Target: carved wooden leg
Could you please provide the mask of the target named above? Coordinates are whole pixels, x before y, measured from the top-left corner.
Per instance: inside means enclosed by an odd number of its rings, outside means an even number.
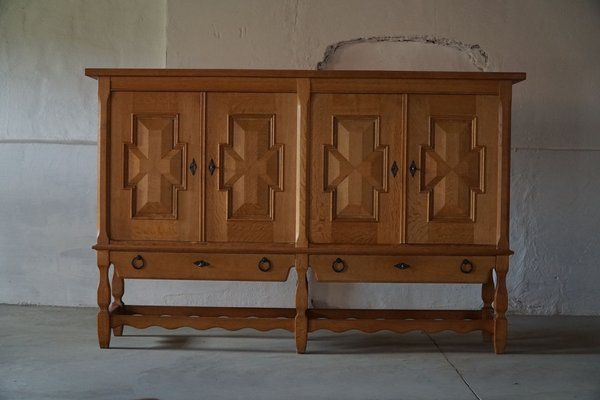
[[[110,310],[115,310],[116,308],[125,306],[122,299],[124,292],[124,279],[119,277],[115,270],[114,272],[112,282],[112,287],[113,303]],[[113,327],[113,332],[114,336],[122,336],[123,326]]]
[[[97,292],[97,300],[99,308],[97,316],[97,328],[99,344],[101,348],[108,348],[110,344],[110,320],[109,307],[111,298],[111,294],[108,271],[110,266],[109,261],[108,252],[104,251],[98,251],[97,260],[100,275],[99,278],[99,284]]]
[[[297,311],[295,319],[295,336],[297,353],[303,354],[306,351],[308,330],[308,321],[306,313],[308,306],[308,284],[307,280],[308,258],[306,254],[296,256],[297,287],[296,296],[296,311]]]
[[[495,311],[494,328],[494,349],[497,354],[504,353],[506,344],[507,334],[507,321],[505,316],[508,306],[508,296],[506,284],[506,276],[508,272],[508,256],[500,256],[496,258],[496,272],[497,280],[494,304]]]
[[[494,312],[492,304],[494,300],[494,289],[493,274],[491,270],[490,270],[488,278],[486,282],[482,286],[482,290],[481,294],[483,302],[482,311],[482,319],[487,321],[491,321],[494,317]],[[482,332],[483,342],[490,342],[493,336],[488,332],[484,331]]]

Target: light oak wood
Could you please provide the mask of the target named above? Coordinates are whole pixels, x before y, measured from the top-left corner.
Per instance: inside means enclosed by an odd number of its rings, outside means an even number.
[[[108,245],[109,241],[109,220],[108,222],[109,214],[108,210],[109,204],[110,170],[109,172],[110,154],[110,97],[111,99],[110,77],[99,77],[98,82],[99,120],[98,143],[98,176],[97,195],[98,205],[97,222],[98,226],[97,245]]]
[[[201,152],[199,132],[202,121],[198,112],[202,107],[201,95],[194,93],[115,93],[111,95],[110,200],[110,240],[158,240],[197,241],[199,237],[198,217],[203,201],[198,195],[199,180],[192,177],[188,167],[189,161]]]
[[[144,252],[111,252],[111,260],[120,277],[131,279],[174,279],[197,280],[229,280],[252,281],[286,281],[290,270],[294,265],[294,256],[277,254],[248,254],[238,255],[228,254]]]
[[[500,85],[500,107],[499,112],[501,117],[500,122],[499,134],[498,159],[497,166],[499,179],[498,184],[497,208],[499,212],[497,214],[497,224],[498,228],[497,237],[497,246],[501,248],[509,248],[509,226],[510,194],[511,137],[510,133],[511,123],[511,115],[512,85],[503,81]]]
[[[400,333],[404,333],[412,331],[421,331],[430,333],[434,333],[449,330],[461,333],[465,333],[475,331],[489,330],[490,323],[485,321],[457,320],[383,320],[379,319],[369,320],[338,320],[325,319],[321,320],[309,320],[309,331],[314,331],[324,329],[336,332],[342,332],[350,330],[358,330],[369,333],[372,333],[385,330]]]
[[[229,330],[237,330],[245,328],[251,328],[261,331],[276,329],[282,329],[293,332],[295,327],[290,317],[292,310],[288,309],[225,308],[213,308],[156,306],[154,307],[141,307],[127,308],[113,315],[111,322],[113,327],[126,325],[141,329],[153,326],[158,326],[169,329],[175,329],[183,327],[189,327],[199,329],[208,329],[217,327]]]
[[[317,280],[325,282],[375,282],[384,283],[388,282],[411,283],[482,283],[487,281],[490,272],[495,264],[495,257],[482,257],[412,256],[372,256],[339,254],[337,255],[311,255],[309,261]],[[461,271],[461,266],[466,259],[471,263],[467,273]]]
[[[482,289],[481,293],[483,305],[481,311],[481,318],[485,320],[493,320],[494,316],[494,310],[493,306],[494,296],[495,295],[494,291],[493,270],[489,270],[488,275],[486,282],[482,284]],[[492,335],[487,332],[483,332],[482,335],[483,340],[487,342],[492,340]]]
[[[206,100],[207,130],[206,136],[207,150],[205,158],[207,163],[211,160],[217,165],[214,174],[206,173],[206,240],[210,242],[278,242],[293,243],[295,239],[295,228],[296,128],[295,97],[291,94],[269,94],[209,93]]]
[[[311,82],[307,79],[297,79],[297,137],[296,172],[297,176],[296,183],[296,242],[295,244],[297,248],[307,248],[309,245],[308,219],[309,213],[308,187],[309,183],[309,153],[310,131],[310,100]]]
[[[392,177],[390,170],[395,161],[397,166],[403,153],[402,130],[402,96],[386,95],[343,95],[315,94],[311,106],[312,113],[311,162],[311,201],[310,238],[312,243],[329,243],[396,244],[401,242],[400,232],[403,221],[402,213],[403,203],[401,196],[401,176]]]
[[[342,78],[347,79],[384,79],[390,81],[401,79],[424,79],[429,81],[446,80],[457,80],[465,84],[472,81],[486,80],[499,81],[509,81],[515,83],[525,80],[527,74],[518,72],[488,72],[482,73],[447,71],[382,71],[338,70],[334,71],[322,70],[318,71],[310,70],[297,70],[287,69],[283,70],[255,69],[173,69],[131,68],[85,68],[85,74],[96,79],[104,76],[115,77],[134,77],[146,79],[156,77],[180,77],[210,78],[221,77],[229,79],[233,77],[276,78],[312,78],[312,80],[331,78],[336,79]],[[170,84],[177,84],[178,79]]]
[[[247,307],[204,307],[182,306],[158,306],[136,305],[127,305],[119,310],[119,314],[124,315],[148,315],[165,316],[214,317],[233,317],[237,318],[250,317],[275,318],[294,318],[296,310],[289,308],[269,308]]]
[[[97,315],[97,331],[100,348],[108,348],[110,344],[110,335],[111,319],[109,309],[111,294],[108,271],[110,266],[108,252],[104,251],[99,251],[97,254],[97,261],[99,272],[99,283],[97,291],[97,301],[99,308]]]
[[[99,80],[98,239],[96,245],[99,273],[97,325],[100,348],[110,347],[111,334],[122,336],[123,326],[207,329],[217,327],[234,330],[250,327],[258,330],[283,329],[294,332],[297,353],[306,352],[309,333],[318,329],[407,332],[412,330],[469,332],[477,329],[492,340],[496,354],[506,350],[508,294],[506,284],[509,257],[510,117],[513,84],[526,78],[523,73],[493,73],[386,71],[86,69],[86,74]],[[320,282],[351,282],[481,284],[481,310],[394,310],[310,309],[308,273],[310,267]],[[125,279],[152,279],[286,281],[293,266],[296,270],[295,308],[262,308],[148,306],[124,304]],[[112,283],[108,281],[111,265],[114,269]]]
[[[508,296],[506,284],[506,276],[509,268],[508,257],[504,256],[498,256],[496,262],[496,269],[495,267],[497,281],[496,286],[494,302],[495,315],[494,322],[494,333],[493,337],[494,343],[494,349],[497,354],[505,353],[507,334],[507,324],[506,313],[508,306]]]
[[[118,271],[115,270],[113,274],[111,287],[113,299],[110,309],[113,310],[124,306],[122,298],[124,294],[124,278],[119,276]],[[123,330],[123,326],[113,327],[113,336],[122,336]]]
[[[309,266],[308,263],[308,256],[305,254],[301,254],[296,257],[297,286],[295,299],[296,303],[295,329],[296,351],[301,354],[305,352],[307,345],[308,323],[307,311],[308,309],[308,288],[307,271]]]
[[[496,170],[498,142],[498,112],[499,99],[494,96],[463,96],[415,95],[409,97],[408,133],[409,149],[407,163],[415,162],[417,171],[413,177],[408,171],[407,198],[407,243],[480,244],[495,244],[497,236],[496,216],[497,210],[497,186],[498,178]]]

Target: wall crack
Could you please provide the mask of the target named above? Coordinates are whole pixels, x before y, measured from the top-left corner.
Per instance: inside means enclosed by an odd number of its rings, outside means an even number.
[[[347,40],[337,42],[327,46],[322,60],[317,65],[316,69],[321,70],[326,69],[333,55],[341,48],[356,44],[363,43],[393,42],[404,43],[421,43],[434,45],[451,48],[467,55],[471,63],[480,71],[486,71],[489,65],[489,58],[488,53],[477,44],[470,44],[447,38],[441,38],[425,35],[402,35],[398,36],[377,36],[358,38]]]

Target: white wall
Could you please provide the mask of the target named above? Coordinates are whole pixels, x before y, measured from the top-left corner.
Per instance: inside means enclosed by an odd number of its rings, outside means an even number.
[[[543,314],[600,314],[600,291],[595,289],[600,273],[596,265],[600,256],[599,213],[600,193],[600,112],[600,4],[596,1],[364,1],[220,0],[148,2],[15,1],[0,2],[0,206],[0,303],[94,304],[96,277],[93,254],[89,249],[95,235],[95,146],[85,146],[96,138],[95,82],[82,77],[83,66],[138,66],[212,68],[315,68],[329,45],[350,39],[390,36],[398,38],[426,38],[449,45],[395,41],[360,43],[340,48],[330,59],[327,68],[483,70],[528,72],[528,80],[514,86],[511,242],[514,250],[509,277],[512,312]],[[125,298],[129,302],[148,301],[160,304],[253,304],[292,305],[293,273],[287,284],[232,284],[193,282],[132,282]],[[375,285],[319,285],[312,293],[316,303],[335,306],[450,307],[479,306],[477,287],[427,287]],[[472,60],[473,51],[459,44],[479,45],[489,58]]]
[[[88,66],[118,67],[164,67],[166,6],[163,1],[34,0],[0,0],[0,303],[50,304],[55,305],[94,305],[97,280],[94,254],[90,247],[96,241],[96,168],[97,109],[96,82],[84,76],[84,68]]]

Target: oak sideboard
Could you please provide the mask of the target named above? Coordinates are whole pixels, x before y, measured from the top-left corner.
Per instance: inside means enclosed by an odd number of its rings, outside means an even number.
[[[511,102],[512,84],[525,79],[525,73],[146,69],[87,69],[85,74],[98,80],[99,113],[98,238],[95,247],[99,272],[97,329],[100,347],[109,347],[111,335],[121,336],[125,325],[143,329],[148,326],[269,330],[284,329],[294,333],[297,353],[306,352],[308,333],[322,329],[338,332],[354,329],[366,332],[388,330],[396,332],[481,331],[485,339],[491,339],[496,353],[505,352],[508,297],[506,280],[509,264],[509,201]],[[286,282],[293,267],[297,281],[293,308],[125,305],[123,298],[126,279],[164,279]],[[480,284],[482,307],[471,310],[438,309],[408,310],[394,303],[385,309],[310,308],[308,270],[318,282]]]

